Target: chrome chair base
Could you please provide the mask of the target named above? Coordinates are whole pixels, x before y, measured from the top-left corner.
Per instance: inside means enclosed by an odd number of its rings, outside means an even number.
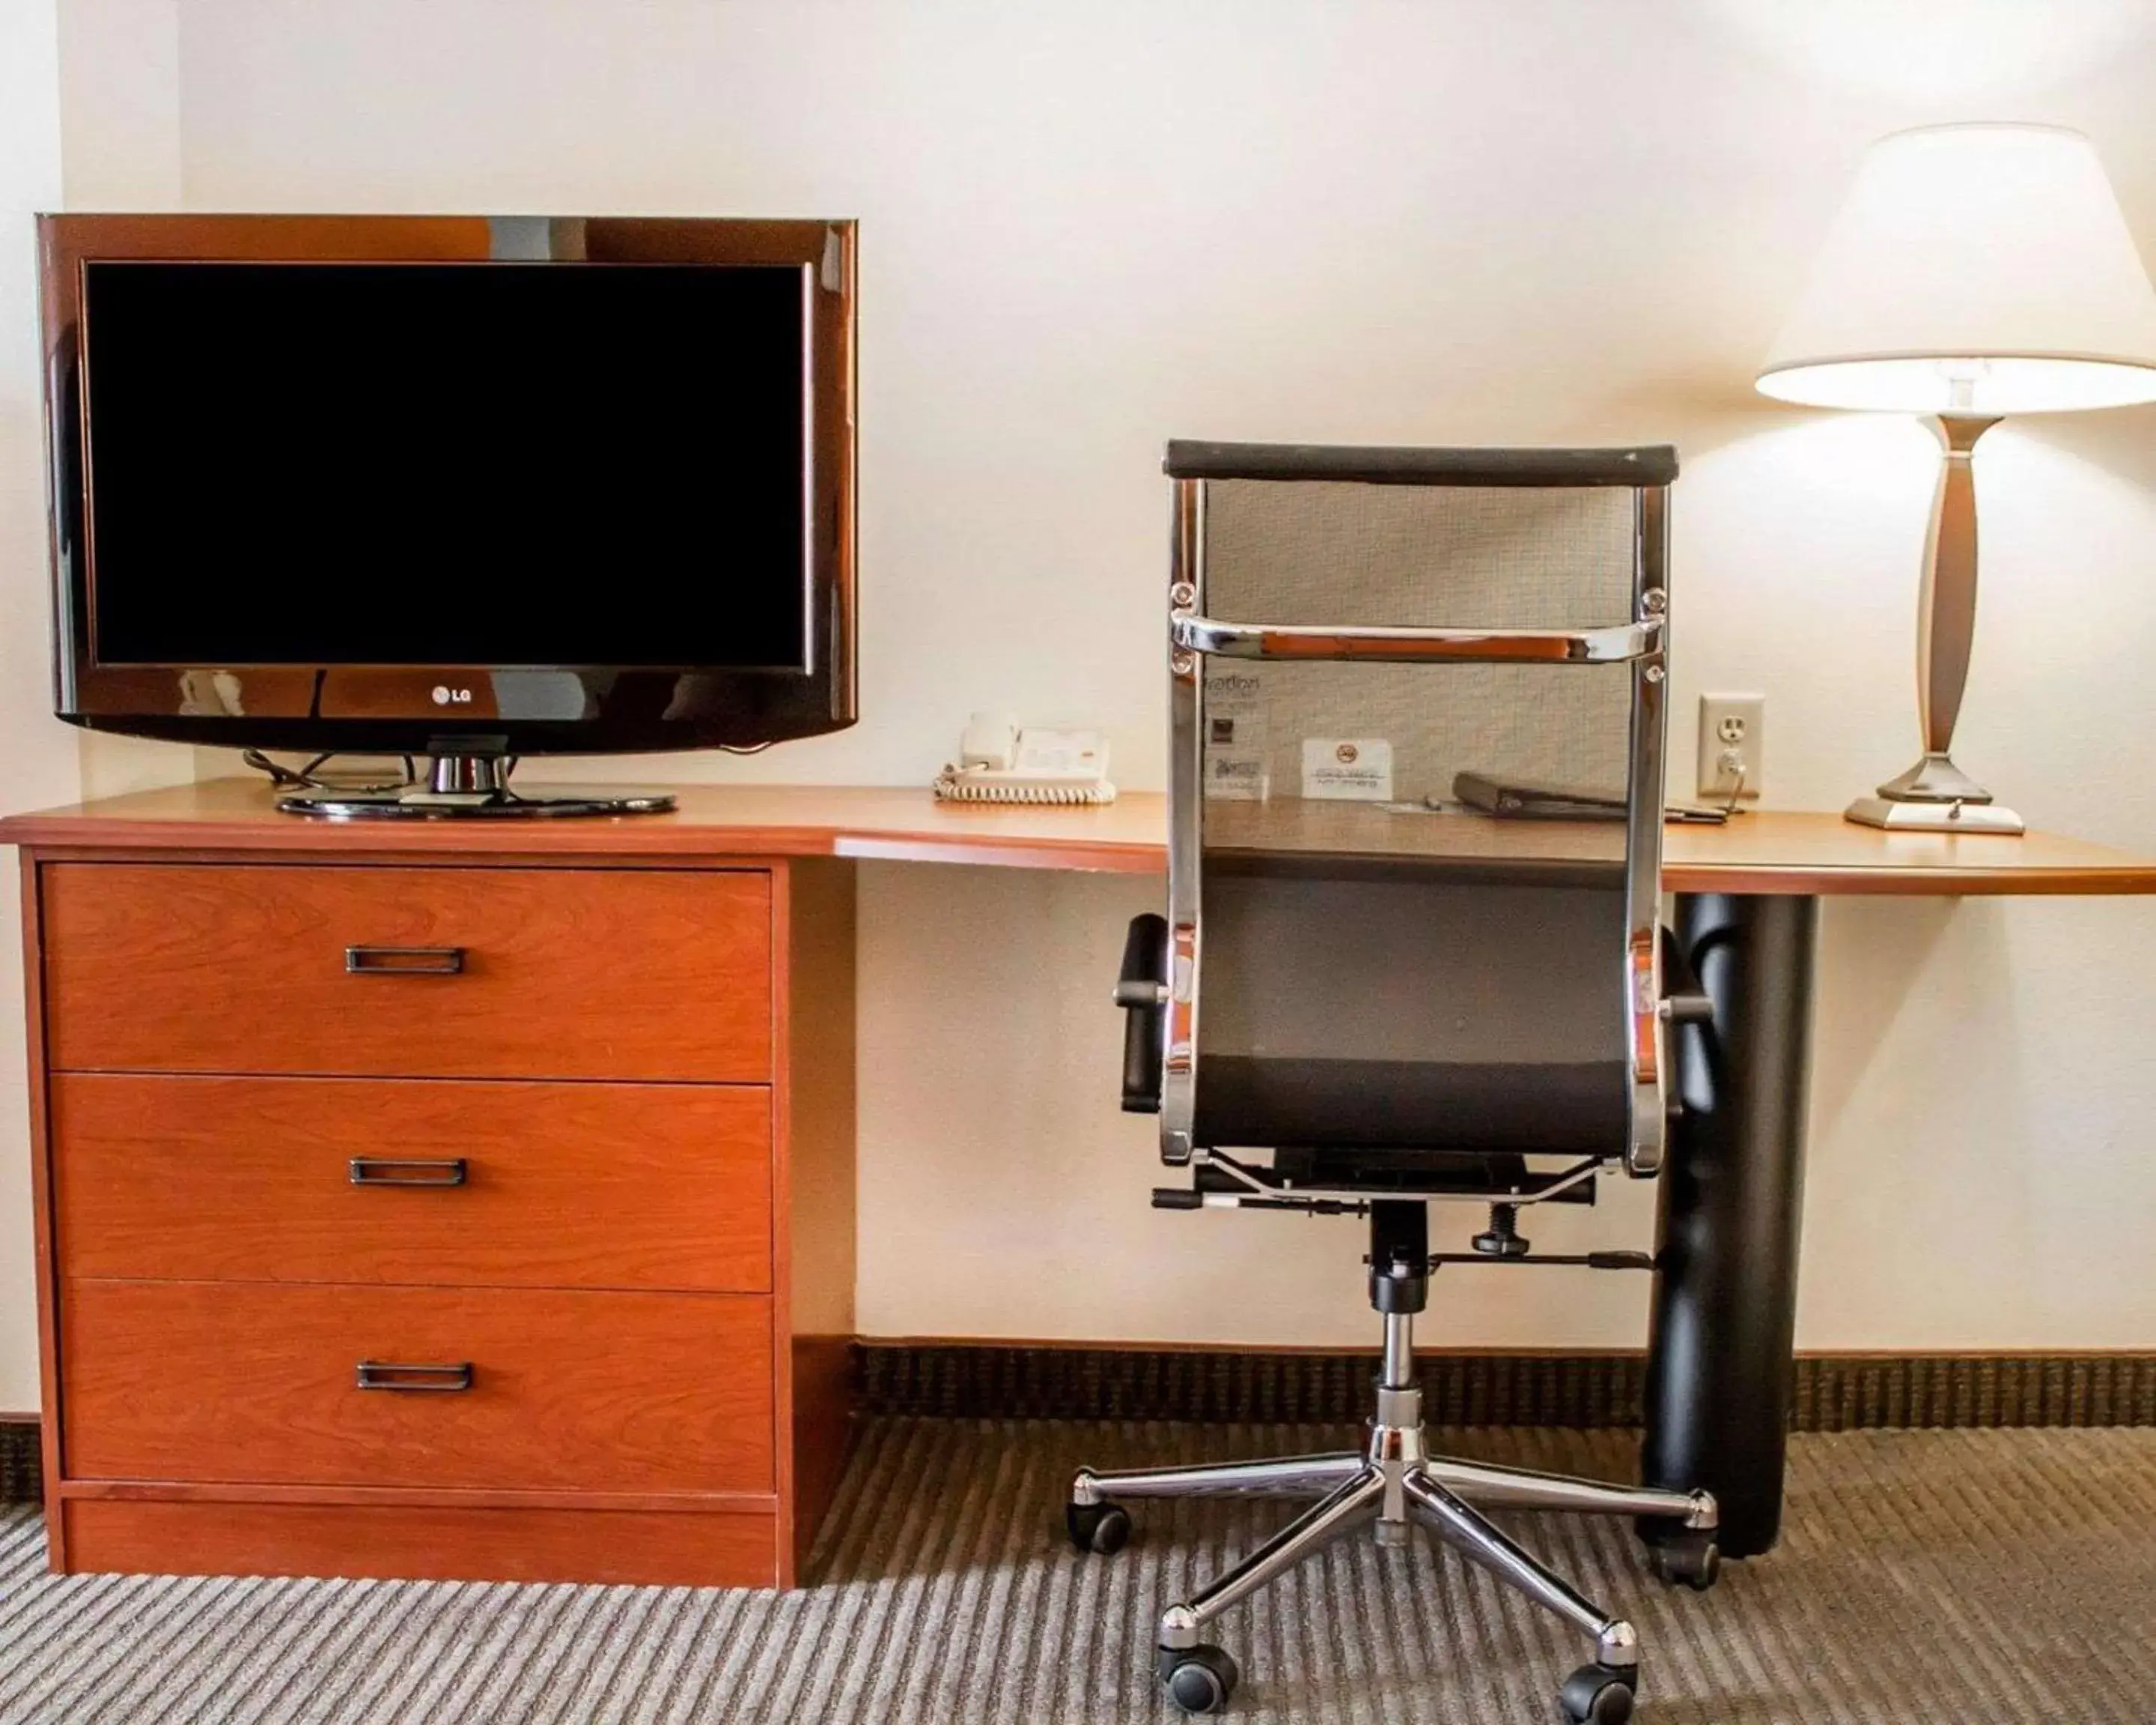
[[[1119,1548],[1130,1528],[1121,1499],[1263,1496],[1317,1500],[1271,1538],[1160,1619],[1158,1670],[1172,1698],[1189,1712],[1219,1712],[1237,1681],[1233,1660],[1201,1638],[1205,1625],[1317,1552],[1368,1525],[1379,1546],[1405,1546],[1413,1523],[1594,1640],[1595,1661],[1572,1674],[1559,1697],[1571,1720],[1614,1725],[1630,1717],[1640,1654],[1634,1626],[1600,1609],[1487,1519],[1484,1510],[1536,1510],[1620,1516],[1669,1523],[1671,1537],[1657,1551],[1664,1576],[1702,1589],[1716,1579],[1717,1508],[1711,1494],[1622,1486],[1428,1455],[1424,1445],[1419,1391],[1413,1384],[1410,1313],[1386,1312],[1386,1362],[1364,1450],[1152,1470],[1077,1471],[1065,1517],[1074,1543],[1101,1553]]]

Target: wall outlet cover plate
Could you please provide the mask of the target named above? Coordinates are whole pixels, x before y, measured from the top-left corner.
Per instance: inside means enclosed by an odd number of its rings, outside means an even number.
[[[1734,795],[1740,800],[1757,800],[1763,790],[1763,695],[1756,693],[1705,694],[1701,696],[1698,729],[1697,793],[1700,798],[1725,803]]]

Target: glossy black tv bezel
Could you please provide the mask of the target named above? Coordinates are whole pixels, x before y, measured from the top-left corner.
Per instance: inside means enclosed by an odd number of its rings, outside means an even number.
[[[55,712],[85,727],[199,744],[314,752],[445,752],[462,739],[485,739],[516,754],[640,752],[751,746],[842,730],[857,719],[855,660],[855,224],[850,221],[688,218],[136,215],[44,215],[38,223],[54,627]],[[789,266],[808,270],[813,307],[806,356],[811,425],[808,560],[808,670],[494,665],[124,665],[98,663],[90,640],[95,574],[87,463],[84,265],[121,260],[173,262],[470,262]],[[569,720],[505,716],[495,692],[532,675],[578,679],[586,717]]]

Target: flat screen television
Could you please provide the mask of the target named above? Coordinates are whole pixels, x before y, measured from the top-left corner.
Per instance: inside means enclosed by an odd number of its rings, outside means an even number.
[[[452,760],[762,745],[854,722],[854,228],[846,222],[538,218],[49,216],[40,222],[56,602],[56,711],[70,722],[138,735],[266,749],[413,754]]]

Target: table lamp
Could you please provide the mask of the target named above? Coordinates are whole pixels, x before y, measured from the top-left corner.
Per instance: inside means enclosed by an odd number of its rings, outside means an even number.
[[[2021,833],[2024,823],[1953,763],[1949,752],[1970,659],[1977,586],[1977,511],[1971,459],[1978,438],[2006,413],[2123,406],[2156,399],[2156,298],[2097,156],[2087,137],[2066,129],[2016,123],[1927,126],[1889,136],[1871,146],[1799,300],[1773,344],[1756,383],[1761,393],[1792,403],[1933,414],[1945,450],[1928,536],[1919,611],[1917,688],[1923,753],[1917,765],[1849,807],[1850,820],[1900,830]]]

